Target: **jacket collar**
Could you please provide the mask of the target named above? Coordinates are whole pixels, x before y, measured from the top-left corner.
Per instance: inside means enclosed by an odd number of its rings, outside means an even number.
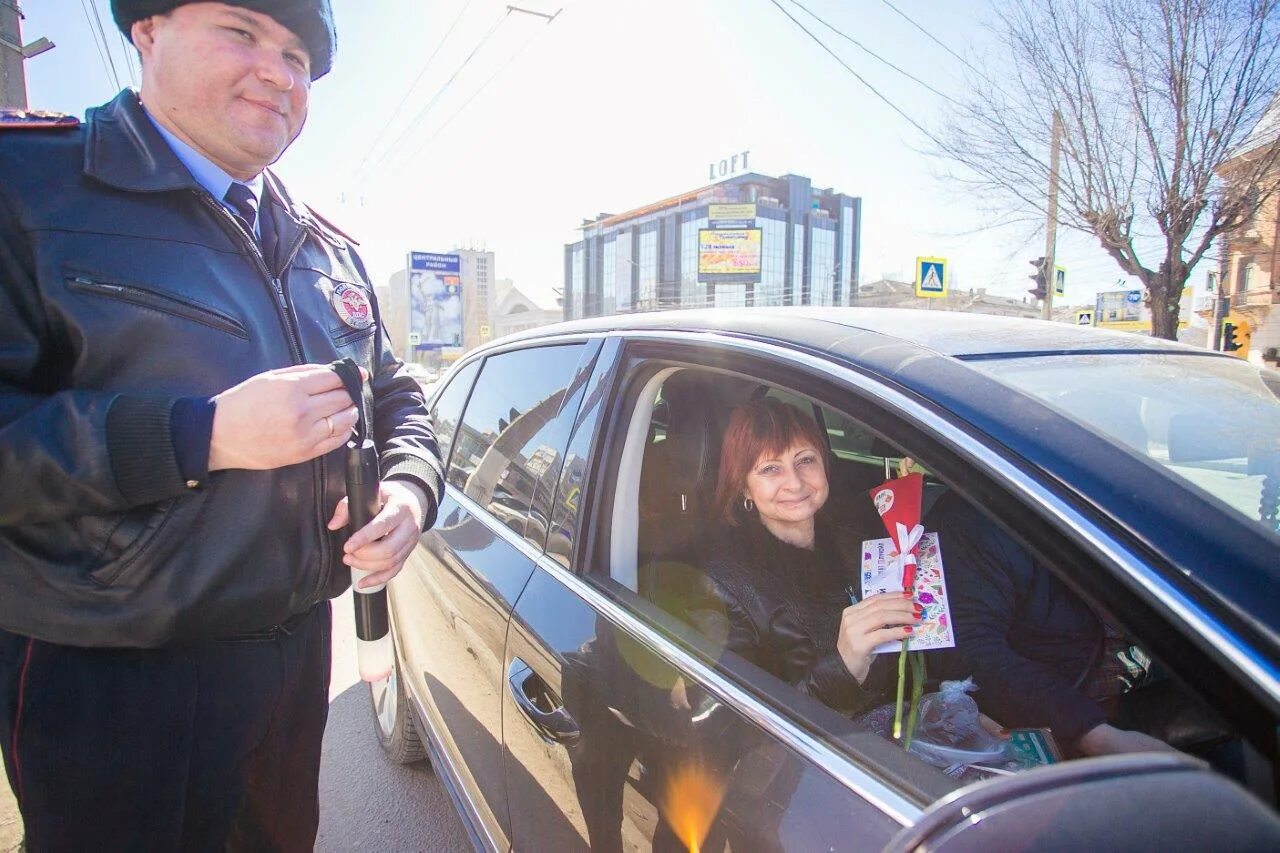
[[[145,112],[136,93],[126,88],[110,102],[90,109],[87,116],[88,136],[85,148],[84,174],[119,190],[137,192],[160,192],[184,190],[205,191],[159,133]],[[305,206],[292,200],[276,176],[268,170],[264,172],[265,195],[297,225],[315,225]]]

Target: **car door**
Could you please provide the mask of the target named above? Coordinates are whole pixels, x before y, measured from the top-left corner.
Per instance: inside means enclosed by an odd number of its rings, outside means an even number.
[[[602,359],[573,435],[556,500],[574,519],[540,559],[513,612],[507,645],[503,726],[513,842],[521,849],[861,850],[936,844],[957,849],[991,848],[992,837],[968,830],[963,802],[992,815],[1018,814],[1024,847],[1076,841],[1095,842],[1141,819],[1119,796],[1130,776],[1175,790],[1213,790],[1241,820],[1245,838],[1271,838],[1275,822],[1242,787],[1191,759],[1163,756],[1080,762],[970,789],[758,669],[670,615],[653,581],[697,570],[694,554],[709,526],[694,523],[686,552],[663,550],[656,575],[636,553],[666,547],[683,535],[682,513],[701,504],[696,484],[715,468],[715,450],[698,444],[715,435],[716,396],[737,381],[753,394],[766,383],[860,415],[876,435],[902,441],[891,456],[927,460],[995,508],[1013,513],[1047,550],[1060,549],[1064,564],[1090,566],[1091,558],[999,488],[985,464],[997,454],[997,444],[962,459],[947,451],[948,434],[902,418],[897,391],[873,378],[829,370],[808,356],[794,358],[772,346],[672,334],[673,344],[646,337],[629,345],[614,367]],[[1091,802],[1095,813],[1085,835],[1054,837],[1034,805],[1047,791],[1057,803]],[[706,366],[737,373],[682,387],[670,377]],[[646,482],[644,466],[661,457],[669,460],[659,483]],[[1196,816],[1210,833],[1223,824],[1201,807]],[[646,536],[644,514],[656,511],[655,535]],[[1097,815],[1097,802],[1112,800],[1115,813]],[[852,458],[869,455],[859,448],[836,448]],[[828,432],[846,427],[832,420]]]
[[[590,478],[591,460],[616,459],[628,441],[627,430],[607,429],[622,384],[641,366],[601,358],[577,422],[557,493],[559,510],[569,519],[539,563],[515,607],[507,644],[507,687],[503,720],[513,841],[519,849],[575,850],[692,849],[839,849],[847,847],[847,827],[854,825],[877,845],[889,841],[915,809],[911,801],[857,768],[826,766],[822,748],[796,723],[775,715],[757,697],[669,638],[673,633],[698,645],[702,640],[654,606],[615,587],[601,586],[582,575],[609,574],[608,567],[594,564],[594,527],[604,524],[619,495],[610,464]],[[935,780],[919,779],[931,796],[943,790]],[[630,437],[644,444],[645,436],[632,429]],[[866,737],[872,752],[885,746]],[[609,490],[607,499],[591,490]]]
[[[456,429],[452,429],[445,490],[436,524],[394,584],[392,599],[393,618],[409,691],[424,700],[428,722],[452,768],[468,804],[495,848],[508,847],[509,827],[503,775],[500,691],[503,685],[503,654],[510,609],[529,577],[546,534],[535,533],[536,546],[527,539],[525,521],[539,481],[557,476],[566,436],[557,419],[563,409],[574,411],[581,398],[581,381],[574,385],[582,360],[590,361],[599,343],[576,341],[553,346],[534,346],[488,354],[478,368],[467,367],[453,381],[465,380],[465,370],[479,370]],[[441,402],[454,390],[452,384],[441,394]]]

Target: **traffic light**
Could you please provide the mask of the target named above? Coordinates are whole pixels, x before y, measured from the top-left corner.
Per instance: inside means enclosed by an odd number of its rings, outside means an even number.
[[[1233,317],[1224,319],[1222,330],[1222,351],[1236,353],[1238,357],[1247,358],[1251,341],[1252,325],[1248,322],[1240,318]]]
[[[1047,299],[1047,292],[1048,280],[1045,268],[1045,258],[1041,257],[1029,262],[1035,267],[1036,271],[1034,275],[1029,276],[1035,283],[1035,288],[1028,291],[1038,300],[1042,301]]]
[[[1224,320],[1223,327],[1222,343],[1224,352],[1233,352],[1239,350],[1241,345],[1237,338],[1237,327],[1234,323]]]

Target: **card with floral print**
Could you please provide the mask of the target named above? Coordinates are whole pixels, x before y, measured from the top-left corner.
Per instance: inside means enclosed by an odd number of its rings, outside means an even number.
[[[921,538],[917,550],[918,563],[915,580],[915,599],[923,609],[923,622],[916,629],[909,641],[909,650],[913,651],[955,647],[955,641],[947,594],[939,534],[927,531]],[[902,589],[902,572],[892,538],[863,541],[862,548],[861,584],[863,598],[873,595]],[[875,648],[874,653],[879,654],[900,651],[901,643],[889,642]]]

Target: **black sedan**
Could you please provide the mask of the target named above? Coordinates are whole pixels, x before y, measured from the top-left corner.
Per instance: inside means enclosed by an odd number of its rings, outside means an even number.
[[[1231,357],[1149,338],[1043,322],[947,313],[866,309],[745,309],[648,314],[573,322],[521,333],[468,354],[441,382],[431,402],[448,474],[439,519],[389,590],[398,667],[390,680],[372,687],[379,737],[392,759],[409,762],[427,754],[480,848],[540,850],[1162,849],[1279,849],[1280,593],[1280,375]],[[1034,724],[1024,729],[1042,755],[960,756],[942,761],[896,742],[865,717],[841,713],[795,687],[765,660],[748,660],[685,611],[721,529],[713,503],[724,431],[735,406],[770,396],[788,402],[819,424],[832,504],[851,516],[869,507],[868,489],[899,471],[924,473],[925,529],[935,529],[929,506],[957,506],[1025,554],[1080,611],[1141,653],[1159,683],[1102,701],[1109,716],[1174,749],[1090,757]],[[1007,739],[1018,721],[977,684],[983,726]],[[1087,691],[1085,672],[1070,687]]]

